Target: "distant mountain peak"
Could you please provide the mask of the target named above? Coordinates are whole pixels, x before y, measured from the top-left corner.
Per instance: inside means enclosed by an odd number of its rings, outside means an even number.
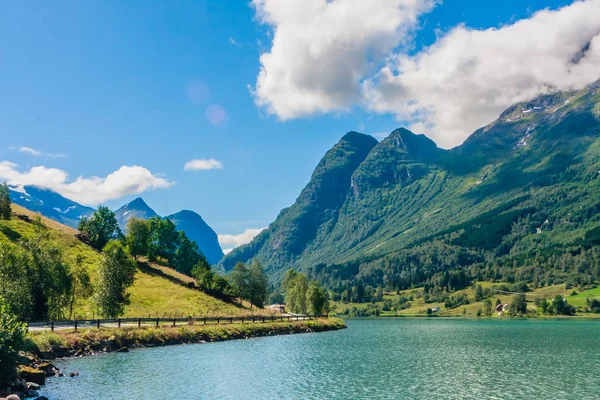
[[[128,220],[133,217],[140,219],[144,219],[146,220],[159,215],[151,208],[147,204],[140,196],[115,211],[116,217],[120,227],[123,232],[126,228]]]
[[[12,201],[16,204],[20,205],[32,211],[38,212],[42,215],[76,229],[80,219],[85,216],[93,215],[94,209],[77,203],[64,197],[58,193],[46,188],[42,188],[31,185],[9,185],[9,189]]]
[[[151,210],[151,209],[148,205],[141,197],[137,197],[137,198],[126,204],[123,208],[138,209],[147,209]]]
[[[191,210],[182,210],[166,217],[174,223],[178,230],[184,231],[189,238],[197,243],[200,249],[206,257],[210,264],[215,264],[219,262],[223,256],[223,252],[218,242],[218,238],[216,233],[202,218],[199,214]]]
[[[400,128],[393,131],[382,143],[387,141],[392,143],[396,147],[407,153],[412,160],[423,162],[431,162],[437,159],[439,150],[437,146],[433,141],[423,134],[416,134],[405,128]]]
[[[378,141],[370,135],[365,134],[354,131],[349,131],[339,140],[338,144],[345,142],[350,143],[354,145],[361,146],[373,147]]]

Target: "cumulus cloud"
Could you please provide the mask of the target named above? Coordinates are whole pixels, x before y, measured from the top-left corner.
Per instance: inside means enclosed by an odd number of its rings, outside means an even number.
[[[47,156],[53,158],[65,158],[66,156],[65,154],[55,153],[48,153],[40,151],[30,147],[24,146],[22,146],[18,148],[14,147],[11,147],[11,150],[17,150],[20,152],[26,153],[30,154],[34,156]]]
[[[365,95],[369,108],[376,111],[394,113],[400,120],[409,121],[413,130],[426,133],[442,147],[451,147],[461,143],[474,130],[492,121],[508,106],[554,90],[565,90],[579,88],[600,78],[600,0],[579,1],[558,10],[542,10],[528,18],[500,28],[477,30],[460,25],[437,40],[435,44],[414,56],[396,54],[389,58],[386,66],[374,77],[364,82]]]
[[[66,171],[55,168],[50,168],[43,166],[36,166],[24,171],[20,171],[17,164],[7,161],[0,161],[0,179],[5,180],[10,184],[21,185],[32,185],[53,190],[68,198],[80,203],[88,205],[95,205],[109,200],[116,199],[129,195],[136,194],[149,190],[170,187],[173,183],[165,179],[157,177],[145,168],[138,166],[124,166],[104,177],[93,176],[88,178],[78,177],[70,182]]]
[[[213,158],[209,159],[195,159],[188,162],[184,165],[184,171],[207,170],[218,169],[222,169],[222,162],[218,161]]]
[[[230,253],[232,250],[233,252],[233,248],[225,248],[227,249],[222,249],[223,253],[226,255]]]
[[[267,228],[260,228],[256,229],[247,229],[242,233],[237,235],[225,234],[219,234],[218,237],[219,244],[222,246],[233,246],[234,248],[248,243],[262,231]]]
[[[346,110],[355,104],[361,102],[361,81],[366,73],[372,69],[372,62],[380,61],[387,53],[404,41],[408,32],[416,25],[419,15],[433,8],[435,0],[371,0],[367,1],[345,0],[253,0],[253,4],[259,21],[273,28],[272,48],[260,56],[261,67],[254,90],[255,102],[283,120],[311,114]]]
[[[527,18],[498,28],[474,29],[461,25],[439,35],[434,44],[415,53],[408,53],[406,43],[421,14],[428,12],[435,5],[433,1],[383,1],[321,0],[283,2],[276,0],[253,0],[258,20],[273,27],[274,34],[270,51],[261,55],[261,67],[255,89],[255,101],[283,120],[307,115],[347,110],[355,104],[374,112],[391,114],[418,133],[426,133],[442,147],[451,147],[459,144],[476,129],[492,121],[508,106],[550,91],[576,89],[600,78],[600,0],[582,0],[556,10],[541,10]]]

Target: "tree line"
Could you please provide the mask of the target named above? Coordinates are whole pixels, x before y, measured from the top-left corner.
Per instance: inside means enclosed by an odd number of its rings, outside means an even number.
[[[285,294],[285,301],[286,309],[292,313],[316,315],[328,314],[330,310],[330,306],[328,294],[315,280],[309,280],[307,276],[303,273],[290,269],[286,273],[282,282],[282,287]]]
[[[140,219],[133,217],[128,220],[125,234],[121,231],[114,212],[101,205],[90,218],[85,217],[81,219],[78,228],[84,241],[89,242],[95,249],[102,250],[110,240],[118,240],[127,247],[129,253],[136,261],[139,256],[146,256],[150,261],[163,263],[188,276],[192,276],[192,270],[199,265],[210,267],[205,256],[199,249],[197,243],[189,239],[184,231],[177,231],[176,226],[169,218],[152,217],[148,220]]]
[[[138,261],[140,257],[166,265],[195,279],[198,287],[208,294],[230,302],[247,301],[251,307],[263,307],[269,300],[269,293],[272,286],[260,262],[256,259],[246,264],[238,262],[228,276],[223,276],[212,269],[196,243],[188,238],[184,232],[177,231],[174,223],[167,218],[154,217],[148,220],[129,218],[125,232],[121,231],[114,212],[102,205],[88,218],[82,218],[79,225],[79,238],[101,252],[101,259],[97,266],[97,278],[93,281],[81,255],[68,260],[52,239],[49,231],[38,216],[32,223],[34,234],[18,239],[18,244],[0,242],[0,278],[4,283],[0,288],[0,295],[6,303],[6,307],[22,321],[74,318],[76,305],[83,300],[91,299],[97,314],[114,319],[122,314],[129,303],[129,289],[134,281]],[[328,311],[328,293],[315,281],[309,281],[306,275],[289,270],[282,284],[283,293],[277,293],[276,298],[285,296],[285,302],[289,310],[296,313],[320,314]],[[10,219],[10,199],[8,187],[0,184],[0,219]]]

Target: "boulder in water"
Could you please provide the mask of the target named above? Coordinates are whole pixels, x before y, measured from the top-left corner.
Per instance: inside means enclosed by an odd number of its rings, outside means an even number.
[[[18,371],[20,377],[26,381],[36,383],[40,385],[44,385],[45,383],[46,373],[42,370],[30,367],[25,366],[21,366]]]

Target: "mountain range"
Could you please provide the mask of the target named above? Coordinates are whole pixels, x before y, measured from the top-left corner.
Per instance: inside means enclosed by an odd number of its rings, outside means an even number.
[[[600,83],[595,83],[581,90],[550,93],[510,107],[494,122],[476,131],[461,145],[449,150],[442,149],[424,135],[417,135],[406,129],[397,129],[380,142],[368,135],[350,131],[321,159],[308,183],[292,206],[281,211],[276,220],[250,243],[235,249],[221,260],[219,267],[227,272],[239,261],[260,260],[274,280],[280,280],[284,271],[291,268],[308,272],[333,288],[342,289],[359,281],[375,286],[399,288],[430,282],[438,277],[447,281],[449,271],[469,271],[469,275],[489,279],[501,278],[512,280],[524,276],[529,280],[565,279],[571,258],[584,256],[596,244],[590,240],[600,228]],[[561,257],[565,259],[562,267],[556,264]]]
[[[14,185],[9,185],[12,202],[28,209],[39,213],[46,217],[54,220],[73,228],[77,228],[79,221],[82,217],[89,217],[94,213],[95,209],[77,203],[64,197],[56,192],[48,189],[44,189],[29,185],[22,186]]]
[[[24,186],[9,185],[12,202],[33,211],[38,212],[44,216],[76,229],[81,218],[90,216],[94,213],[95,209],[77,203],[64,197],[58,193],[51,190],[28,185]],[[189,210],[183,210],[166,217],[175,223],[177,230],[183,230],[189,238],[196,242],[210,264],[216,264],[223,256],[223,252],[218,242],[217,233],[196,213]],[[148,206],[142,198],[136,198],[115,211],[115,215],[122,231],[126,229],[127,221],[132,217],[146,220],[159,215]]]

